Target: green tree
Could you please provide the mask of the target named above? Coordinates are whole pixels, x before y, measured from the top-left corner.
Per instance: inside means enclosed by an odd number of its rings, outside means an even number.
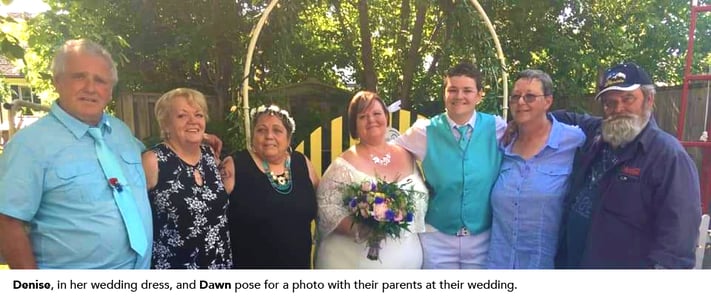
[[[486,95],[482,111],[498,112],[503,86],[500,64],[495,54],[492,39],[478,14],[468,1],[434,0],[304,0],[300,1],[282,1],[272,14],[259,40],[253,61],[250,85],[253,93],[279,86],[315,78],[339,87],[376,89],[389,102],[400,98],[406,107],[435,108],[442,99],[442,74],[452,65],[464,60],[475,62],[485,73]],[[90,1],[46,0],[53,9],[30,22],[29,55],[37,59],[32,71],[45,71],[53,48],[67,38],[88,37],[107,46],[119,63],[120,79],[119,90],[163,91],[178,86],[194,87],[225,101],[235,101],[242,81],[243,59],[250,32],[268,1],[200,0],[196,1],[147,0]],[[683,1],[621,0],[552,0],[544,3],[519,0],[490,0],[481,3],[494,25],[502,43],[510,74],[526,68],[538,68],[550,73],[556,84],[556,106],[577,109],[584,96],[593,92],[601,70],[607,66],[625,60],[633,60],[646,67],[657,81],[672,85],[681,83],[688,31],[689,4]],[[698,39],[696,47],[695,72],[707,70],[700,64],[711,48],[711,42]],[[710,18],[707,14],[700,17],[697,38],[710,36]],[[48,75],[43,72],[27,73],[33,81],[48,83]]]

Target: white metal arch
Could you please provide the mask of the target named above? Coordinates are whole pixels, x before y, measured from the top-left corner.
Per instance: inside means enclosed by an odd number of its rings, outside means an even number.
[[[246,148],[250,146],[251,140],[249,109],[249,77],[251,64],[254,50],[262,29],[271,12],[280,0],[271,0],[268,6],[266,7],[251,34],[251,37],[246,56],[243,76],[242,89],[242,108],[244,116]],[[502,112],[502,116],[506,119],[508,108],[508,75],[506,71],[505,59],[498,37],[492,24],[486,13],[477,0],[470,0],[471,4],[475,7],[484,21],[489,31],[493,38],[498,58],[501,64],[503,85]]]

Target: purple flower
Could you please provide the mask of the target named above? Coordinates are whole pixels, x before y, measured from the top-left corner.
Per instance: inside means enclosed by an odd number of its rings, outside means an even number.
[[[395,212],[389,209],[388,209],[385,214],[385,218],[389,221],[393,221],[396,215]]]
[[[357,197],[353,197],[349,202],[349,206],[352,208],[354,208],[357,204]]]
[[[408,212],[406,215],[406,222],[409,222],[413,221],[414,216],[412,212]]]
[[[383,197],[377,196],[376,196],[374,200],[374,203],[377,204],[381,204],[385,201]]]
[[[375,191],[376,189],[376,184],[373,182],[371,182],[371,187],[370,191]]]

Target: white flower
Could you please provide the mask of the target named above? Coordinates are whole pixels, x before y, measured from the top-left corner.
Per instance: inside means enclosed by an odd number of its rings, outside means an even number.
[[[266,107],[263,105],[260,106],[256,108],[252,108],[250,112],[250,116],[253,120],[257,113],[261,113],[265,111],[266,111]]]
[[[280,108],[276,105],[269,105],[269,107],[262,105],[249,111],[249,115],[254,121],[254,118],[263,112],[269,112],[273,114],[278,114],[285,118],[287,122],[290,126],[286,126],[291,128],[292,135],[296,129],[296,123],[293,118],[289,115],[289,112],[285,110]]]
[[[254,120],[257,115],[267,111],[274,114],[278,114],[284,117],[289,125],[292,135],[295,131],[295,121],[286,110],[282,109],[276,105],[264,106],[266,105],[261,105],[260,107],[254,108],[250,111],[250,117]]]

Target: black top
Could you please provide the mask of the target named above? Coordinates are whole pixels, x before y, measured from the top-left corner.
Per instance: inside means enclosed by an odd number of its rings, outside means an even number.
[[[311,224],[317,214],[317,207],[314,188],[310,179],[305,157],[300,152],[292,152],[291,163],[292,191],[287,194],[280,194],[272,186],[267,175],[259,169],[247,151],[241,151],[234,155],[235,167],[235,187],[230,196],[231,205],[229,216],[234,264],[235,268],[300,269],[309,269],[312,244]]]
[[[158,144],[151,150],[156,153],[158,161],[158,183],[148,193],[153,215],[153,251],[151,267],[157,269],[173,269],[177,268],[198,269],[228,269],[232,267],[232,260],[228,228],[227,214],[229,205],[228,198],[213,155],[207,146],[201,146],[201,158],[196,165],[187,164],[164,144]],[[203,180],[200,186],[195,180],[195,171],[199,172]]]

